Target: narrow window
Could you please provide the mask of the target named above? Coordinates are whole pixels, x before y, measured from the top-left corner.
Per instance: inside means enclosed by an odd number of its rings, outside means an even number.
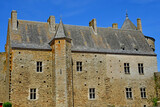
[[[89,88],[89,99],[95,99],[95,88]]]
[[[124,70],[125,74],[130,74],[130,70],[129,63],[124,63]]]
[[[140,88],[141,94],[141,98],[146,98],[146,89],[144,88]]]
[[[82,62],[77,62],[77,71],[80,72],[82,71]]]
[[[30,91],[30,99],[36,99],[36,88],[31,88]]]
[[[132,97],[132,89],[130,88],[126,88],[126,97],[127,99],[131,99]]]
[[[138,66],[139,75],[140,73],[141,75],[144,74],[144,68],[143,70],[144,66],[143,68],[143,63],[139,63]]]
[[[37,64],[37,72],[42,72],[42,62],[38,61]]]

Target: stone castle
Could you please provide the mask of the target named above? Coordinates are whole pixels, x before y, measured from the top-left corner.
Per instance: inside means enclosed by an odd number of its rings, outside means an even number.
[[[118,24],[114,23],[111,27],[107,28],[97,27],[96,23],[96,19],[94,19],[89,22],[89,26],[85,26],[67,25],[62,23],[61,19],[58,25],[55,22],[55,16],[50,16],[47,22],[40,22],[21,20],[17,20],[17,12],[13,10],[11,13],[11,18],[8,22],[8,26],[7,39],[5,47],[5,52],[0,53],[0,105],[5,102],[8,101],[12,103],[14,107],[113,107],[111,106],[120,107],[146,107],[153,106],[152,99],[159,96],[159,91],[158,84],[160,75],[157,71],[157,55],[153,52],[155,51],[154,38],[143,35],[142,30],[141,19],[137,18],[137,27],[130,20],[127,15],[122,27],[118,30]]]

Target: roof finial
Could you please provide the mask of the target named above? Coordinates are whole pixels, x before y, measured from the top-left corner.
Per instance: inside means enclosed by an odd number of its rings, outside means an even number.
[[[126,19],[128,19],[128,13],[126,8]]]

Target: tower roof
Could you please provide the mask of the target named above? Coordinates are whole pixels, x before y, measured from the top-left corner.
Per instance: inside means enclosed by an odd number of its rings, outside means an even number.
[[[58,27],[56,34],[54,38],[66,38],[66,36],[63,23],[61,19],[59,24]]]
[[[121,28],[122,29],[134,30],[138,29],[136,27],[131,21],[128,17],[128,13],[126,11],[126,18]]]

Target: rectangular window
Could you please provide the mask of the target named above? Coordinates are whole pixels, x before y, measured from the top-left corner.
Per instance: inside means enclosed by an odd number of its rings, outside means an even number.
[[[125,74],[130,74],[130,70],[129,63],[124,63],[124,68]]]
[[[30,88],[30,99],[36,99],[36,88],[32,88],[31,90]]]
[[[95,88],[89,88],[89,99],[95,99]]]
[[[37,64],[37,72],[42,72],[42,62],[38,61]]]
[[[143,65],[143,63],[139,63],[138,66],[139,75],[140,74],[144,74]]]
[[[126,97],[127,99],[131,99],[132,97],[132,89],[130,88],[126,88]]]
[[[80,72],[82,71],[82,62],[77,62],[77,71]]]
[[[146,98],[146,89],[144,88],[140,88],[141,94],[141,98]]]

